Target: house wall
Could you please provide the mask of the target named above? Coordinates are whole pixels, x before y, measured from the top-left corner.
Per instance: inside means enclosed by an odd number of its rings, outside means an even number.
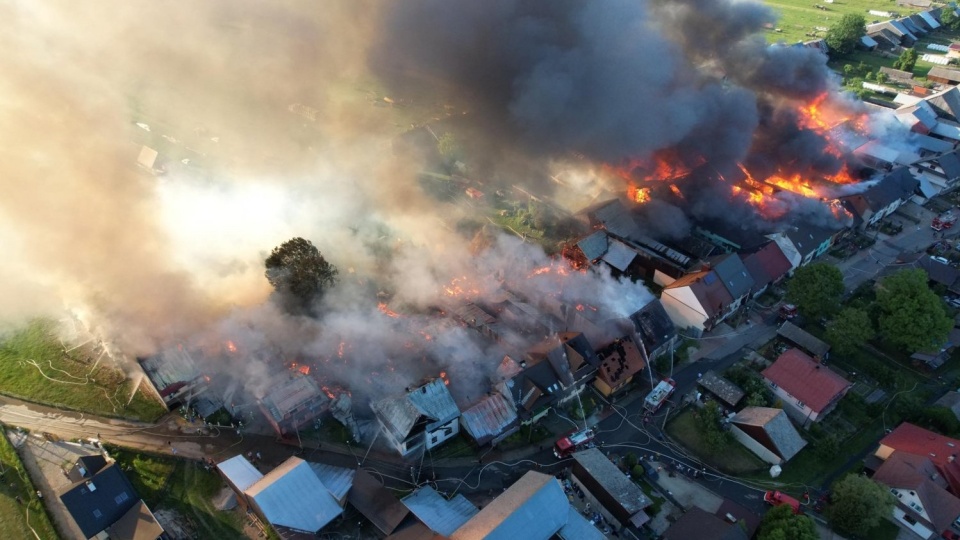
[[[773,465],[777,465],[782,462],[781,458],[777,455],[769,450],[751,437],[741,429],[735,425],[731,424],[731,433],[735,439],[746,447],[752,452],[763,460]]]
[[[934,531],[918,522],[911,523],[908,519],[910,519],[904,510],[895,506],[893,512],[893,519],[901,526],[906,528],[924,539],[928,539],[933,538],[935,533]]]
[[[676,281],[676,279],[664,273],[659,270],[655,270],[653,276],[653,282],[658,285],[664,287]]]
[[[431,430],[426,433],[426,448],[431,449],[439,445],[458,434],[460,425],[457,417]]]
[[[794,245],[783,233],[778,233],[767,236],[776,243],[791,265],[791,272],[799,266],[803,258]]]
[[[900,503],[906,506],[910,507],[910,509],[922,516],[925,520],[930,521],[930,517],[916,493],[906,489],[891,488],[890,490],[897,498]]]
[[[674,289],[665,289],[661,297],[661,302],[667,314],[676,327],[681,329],[692,327],[702,332],[705,328],[705,323],[709,319],[690,287],[681,287]]]
[[[767,379],[764,379],[775,395],[782,402],[784,411],[797,423],[803,427],[807,427],[818,420],[820,414],[809,407],[806,404],[800,405],[797,399],[784,389],[776,385]]]

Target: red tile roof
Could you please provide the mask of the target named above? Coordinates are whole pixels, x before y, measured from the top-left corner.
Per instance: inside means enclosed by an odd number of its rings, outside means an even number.
[[[820,365],[798,349],[789,349],[782,354],[772,365],[763,371],[763,376],[805,404],[811,409],[818,413],[828,406],[836,397],[844,392],[852,384],[826,367]]]
[[[940,467],[950,462],[950,456],[960,454],[960,440],[953,439],[933,432],[909,423],[902,423],[895,429],[881,440],[880,444],[901,452],[928,457],[933,463]]]

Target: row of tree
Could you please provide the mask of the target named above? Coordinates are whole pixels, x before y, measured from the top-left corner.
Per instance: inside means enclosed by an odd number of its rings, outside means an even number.
[[[845,290],[842,273],[835,266],[825,263],[816,263],[798,269],[787,286],[787,299],[796,304],[801,315],[812,320],[828,320],[826,337],[836,353],[847,356],[875,337],[878,329],[885,341],[907,352],[937,350],[945,343],[953,323],[941,298],[929,287],[926,273],[920,269],[906,269],[882,279],[875,287],[875,300],[865,308],[851,307],[843,308],[841,303]]]

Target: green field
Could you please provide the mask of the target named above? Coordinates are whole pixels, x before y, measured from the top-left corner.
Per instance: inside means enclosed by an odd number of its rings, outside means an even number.
[[[206,470],[199,462],[164,457],[110,447],[110,453],[126,473],[137,492],[152,510],[172,509],[192,524],[195,538],[213,538],[220,539],[243,538],[243,518],[239,510],[221,511],[214,506],[213,499],[224,486],[218,474],[212,470]]]
[[[5,428],[0,427],[0,475],[0,531],[4,538],[24,538],[57,539],[58,536],[41,502],[35,495],[36,491],[15,450],[5,435]],[[18,503],[16,499],[18,495],[23,503]]]
[[[55,325],[52,321],[37,319],[0,342],[0,393],[21,399],[65,409],[112,417],[130,418],[145,421],[154,421],[165,413],[166,409],[159,399],[139,388],[130,400],[134,382],[127,379],[122,371],[97,361],[99,354],[92,346],[83,346],[67,352],[54,333]]]
[[[769,30],[766,37],[769,42],[782,42],[790,44],[825,37],[826,32],[821,30],[830,26],[847,13],[864,15],[867,24],[885,19],[867,13],[872,10],[899,12],[903,16],[917,12],[918,10],[896,5],[893,0],[836,0],[831,5],[821,0],[762,0],[762,2],[773,9],[779,16],[775,29]],[[816,9],[815,5],[825,6],[826,10]]]

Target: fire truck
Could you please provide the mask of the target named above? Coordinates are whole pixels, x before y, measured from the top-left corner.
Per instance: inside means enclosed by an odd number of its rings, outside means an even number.
[[[794,514],[798,514],[801,513],[801,506],[798,500],[790,496],[778,491],[767,491],[764,496],[764,501],[773,506],[789,505],[793,510]]]
[[[644,408],[651,413],[656,412],[671,395],[675,391],[676,382],[669,378],[663,378],[645,398]]]
[[[595,433],[590,427],[582,430],[574,432],[558,440],[554,446],[554,454],[558,459],[562,459],[568,457],[573,453],[586,447],[595,437]]]
[[[781,319],[785,320],[789,320],[793,319],[798,315],[798,311],[796,305],[790,304],[784,304],[780,306],[778,314]]]
[[[956,222],[958,218],[950,211],[934,218],[931,224],[931,228],[936,231],[941,231],[945,229],[950,229]]]

